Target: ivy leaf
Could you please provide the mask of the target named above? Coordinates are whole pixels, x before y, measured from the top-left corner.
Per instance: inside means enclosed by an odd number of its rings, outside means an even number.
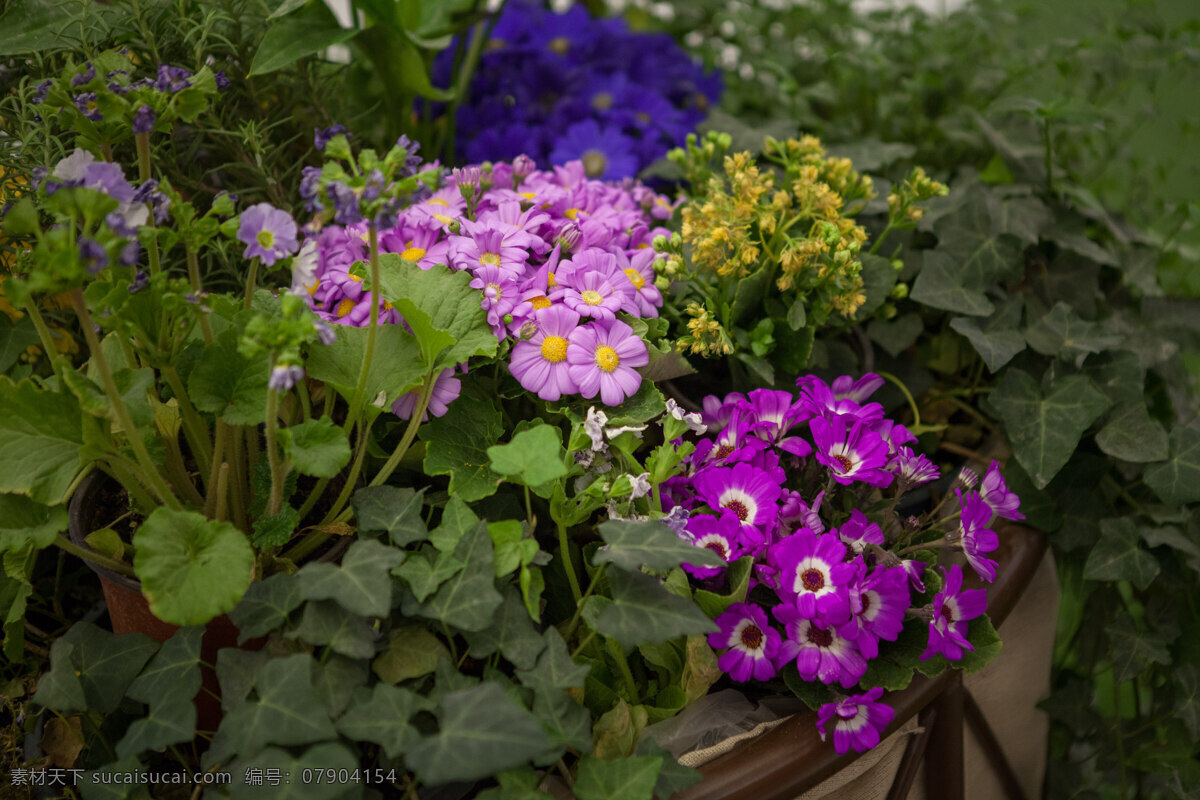
[[[402,564],[392,570],[392,574],[406,582],[418,602],[423,602],[443,583],[463,568],[464,564],[453,556],[453,552],[439,552],[426,549],[418,553],[410,553]]]
[[[662,747],[649,735],[639,741],[635,751],[635,755],[659,757],[662,759],[660,771],[654,789],[654,796],[660,800],[669,800],[674,794],[702,781],[703,777],[698,770],[680,763],[669,751]]]
[[[994,314],[982,321],[973,318],[957,317],[950,322],[951,328],[967,338],[982,358],[990,371],[995,373],[1026,347],[1025,338],[1016,328],[1020,321],[1024,302],[1018,294],[1004,300]]]
[[[515,435],[509,444],[491,446],[487,450],[493,472],[508,476],[510,480],[516,479],[527,487],[541,486],[567,474],[567,468],[563,463],[564,453],[561,431],[556,427],[548,425],[537,425]]]
[[[1200,429],[1176,425],[1169,435],[1170,456],[1167,461],[1149,466],[1145,470],[1143,481],[1168,505],[1176,506],[1200,500]]]
[[[287,634],[287,638],[300,638],[312,645],[326,645],[336,652],[352,658],[367,659],[374,657],[376,636],[374,629],[362,618],[348,613],[336,602],[328,600],[309,601],[306,605],[299,625]]]
[[[1060,301],[1039,320],[1025,331],[1025,337],[1030,347],[1040,354],[1052,356],[1056,355],[1066,361],[1072,361],[1078,356],[1090,353],[1098,353],[1121,344],[1124,338],[1121,334],[1106,332],[1103,324],[1085,321],[1067,304]]]
[[[888,299],[892,290],[896,284],[899,274],[890,259],[868,253],[863,253],[858,257],[862,265],[861,272],[865,301],[856,311],[852,318],[858,321],[868,320]],[[794,331],[803,326],[803,321],[798,325],[791,325]],[[792,316],[789,310],[789,324],[792,324]]]
[[[515,675],[523,685],[535,689],[562,689],[583,687],[590,668],[587,664],[577,664],[570,656],[565,642],[558,630],[552,627],[544,631],[545,648],[538,657],[534,668],[526,670],[518,669]]]
[[[524,763],[551,748],[553,743],[529,711],[515,703],[497,683],[485,682],[471,688],[449,693],[442,699],[438,716],[440,731],[409,748],[406,760],[423,782],[435,785],[455,781],[472,781]]]
[[[1023,272],[1022,243],[1018,236],[998,230],[1005,220],[992,218],[997,208],[981,193],[975,195],[956,211],[937,220],[933,226],[939,241],[937,250],[957,265],[963,277],[963,285],[982,290],[998,282],[1019,280]]]
[[[364,532],[386,532],[394,544],[400,547],[426,539],[429,534],[422,515],[424,500],[424,488],[419,492],[407,487],[377,486],[361,489],[355,493],[352,500],[359,529]]]
[[[51,545],[58,534],[67,530],[68,516],[66,509],[60,506],[49,507],[18,494],[0,494],[0,553],[22,551],[27,547],[39,550]]]
[[[913,313],[908,313],[891,320],[874,319],[869,324],[867,329],[870,339],[880,346],[893,357],[897,356],[913,344],[924,329],[924,324],[919,314]]]
[[[304,601],[299,582],[291,575],[280,573],[252,583],[237,606],[229,612],[229,616],[239,630],[238,645],[249,639],[266,635],[286,622],[289,614]]]
[[[1145,371],[1140,365],[1137,355],[1127,350],[1105,352],[1089,356],[1080,371],[1091,380],[1093,384],[1115,404],[1145,402],[1143,389]]]
[[[1102,519],[1100,523],[1101,537],[1090,553],[1084,568],[1084,577],[1091,580],[1110,581],[1129,580],[1140,589],[1145,590],[1159,573],[1160,569],[1157,559],[1139,546],[1140,535],[1132,517]]]
[[[136,549],[134,568],[151,609],[159,619],[181,626],[202,624],[236,606],[250,584],[255,555],[244,535],[230,523],[211,521],[197,513],[159,508],[152,513],[134,534],[133,544]]]
[[[426,445],[424,468],[427,475],[450,475],[449,493],[464,502],[473,502],[495,494],[500,478],[492,471],[487,450],[493,445],[504,430],[499,409],[492,400],[482,397],[474,390],[464,393],[450,406],[446,415],[433,419],[421,426],[418,435]]]
[[[1116,408],[1105,426],[1096,436],[1096,443],[1105,454],[1127,461],[1141,463],[1166,459],[1169,454],[1167,433],[1158,422],[1151,419],[1144,403],[1140,401],[1121,405]]]
[[[794,661],[789,663],[779,672],[787,688],[810,709],[816,711],[826,704],[835,701],[832,689],[828,685],[813,681],[807,681],[800,677]]]
[[[266,421],[268,385],[270,368],[269,355],[264,352],[252,357],[243,356],[238,347],[239,334],[236,328],[230,328],[217,336],[212,344],[204,347],[188,378],[188,395],[197,409],[215,414],[231,425],[257,425]]]
[[[1030,195],[1015,195],[1001,196],[996,192],[990,192],[986,195],[991,216],[993,230],[1014,235],[1025,244],[1032,245],[1037,244],[1041,234],[1053,221],[1053,215],[1049,208],[1037,198]]]
[[[201,625],[180,629],[165,642],[147,666],[128,688],[126,695],[135,700],[155,706],[163,706],[185,700],[191,706],[191,701],[200,690],[202,682],[199,666],[201,655],[201,640],[205,630]]]
[[[86,622],[78,622],[52,645],[50,680],[40,679],[38,692],[33,699],[38,703],[61,710],[88,710],[111,713],[119,706],[127,689],[158,647],[158,643],[143,634],[112,634]],[[69,703],[71,708],[64,708],[59,703]]]
[[[411,608],[406,602],[404,610],[405,615],[414,614],[440,620],[463,631],[479,631],[491,624],[493,613],[503,600],[494,585],[493,548],[486,524],[482,521],[460,539],[454,550],[454,557],[465,564],[463,569],[440,587],[428,601]]]
[[[708,617],[692,601],[671,593],[654,577],[638,572],[615,571],[609,574],[613,602],[602,609],[595,619],[597,631],[616,639],[623,647],[633,647],[643,642],[653,643],[684,635],[703,634],[717,629]]]
[[[44,672],[38,679],[37,690],[33,698],[33,702],[62,712],[87,710],[87,704],[81,680],[74,667],[74,654],[75,646],[63,636],[53,642],[50,649],[50,669]]]
[[[1140,630],[1127,612],[1121,610],[1113,622],[1105,628],[1110,641],[1113,660],[1114,679],[1118,684],[1132,679],[1141,674],[1150,663],[1166,665],[1170,663],[1170,656],[1166,644],[1159,634]]]
[[[350,545],[339,566],[328,563],[311,563],[302,568],[297,574],[301,594],[307,600],[332,599],[353,614],[369,617],[386,617],[391,607],[391,587],[390,570],[404,560],[405,553],[374,540],[359,540]]]
[[[598,529],[607,546],[597,551],[593,559],[594,564],[612,563],[623,570],[636,571],[642,566],[657,570],[668,569],[687,563],[699,566],[721,566],[725,563],[716,553],[684,542],[667,526],[659,521],[632,522],[623,520],[610,520],[601,524]]]
[[[351,455],[349,442],[343,431],[328,418],[323,417],[318,419],[310,419],[296,425],[279,430],[278,436],[287,457],[298,472],[320,478],[333,478],[349,463]]]
[[[465,638],[473,653],[479,657],[486,657],[499,650],[509,662],[519,669],[532,669],[546,645],[544,640],[532,623],[518,591],[510,586],[505,589],[503,601],[495,610],[490,624],[478,631],[465,633]]]
[[[252,758],[235,762],[229,770],[235,777],[229,788],[233,800],[254,800],[263,796],[263,786],[246,784],[247,776],[256,770],[259,774],[274,773],[292,777],[277,787],[270,787],[270,795],[278,800],[323,800],[347,796],[347,785],[334,781],[307,783],[296,779],[305,774],[352,774],[361,767],[357,757],[341,744],[333,742],[325,742],[311,747],[298,757],[277,747],[266,748]]]
[[[249,651],[236,648],[222,648],[217,654],[216,673],[221,695],[222,709],[227,712],[243,703],[252,690],[257,673],[269,661],[269,655],[264,651]]]
[[[1200,739],[1200,671],[1195,664],[1186,664],[1177,667],[1174,671],[1175,691],[1174,716],[1183,721],[1194,739]]]
[[[0,462],[5,465],[0,471],[0,493],[13,493],[25,495],[37,502],[52,506],[65,502],[67,494],[81,466],[80,450],[83,445],[82,420],[78,402],[73,395],[41,390],[29,379],[16,384],[6,376],[0,376],[0,407],[5,410],[0,416]]]
[[[994,312],[994,307],[983,292],[986,286],[967,280],[959,264],[954,258],[939,249],[924,251],[924,263],[911,292],[912,299],[932,307],[975,316],[985,316]]]
[[[608,761],[594,756],[585,756],[580,762],[573,791],[579,800],[651,800],[664,758],[657,756],[636,756],[613,759]]]
[[[191,741],[195,736],[197,712],[191,698],[181,699],[177,697],[166,702],[152,704],[148,715],[131,723],[123,738],[116,744],[116,753],[119,758],[134,756],[145,751]]]
[[[439,656],[449,660],[449,653],[439,639],[419,624],[410,624],[391,630],[387,647],[372,663],[372,669],[383,683],[392,684],[434,672],[438,663]]]
[[[416,340],[400,325],[382,325],[377,328],[375,354],[368,372],[365,395],[370,400],[384,394],[383,404],[379,408],[368,404],[367,409],[389,408],[401,395],[423,384],[426,372]],[[346,398],[353,397],[361,366],[366,356],[368,327],[340,326],[337,339],[331,344],[311,347],[306,364],[309,376],[331,385]]]
[[[540,721],[552,740],[554,748],[569,747],[582,752],[589,752],[592,748],[592,721],[590,711],[566,692],[558,689],[543,689],[536,692],[533,707],[533,714]]]
[[[1080,375],[1070,375],[1054,380],[1044,394],[1031,375],[1021,370],[1008,369],[988,398],[1003,420],[1015,455],[1040,490],[1045,487],[1071,456],[1084,432],[1108,407],[1108,399],[1095,389],[1087,378]]]
[[[436,549],[443,552],[452,552],[463,534],[474,528],[479,521],[479,517],[472,511],[462,499],[457,496],[451,496],[443,510],[440,525],[430,535],[429,539]]]
[[[416,713],[429,708],[426,699],[406,689],[379,683],[369,690],[362,686],[355,690],[352,700],[345,713],[336,723],[339,733],[354,741],[372,742],[381,746],[389,758],[397,758],[413,745],[420,741],[420,733],[408,722]]]

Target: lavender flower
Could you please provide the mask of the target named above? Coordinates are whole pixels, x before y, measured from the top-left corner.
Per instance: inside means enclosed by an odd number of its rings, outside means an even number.
[[[98,109],[98,102],[96,93],[92,92],[86,92],[75,96],[73,99],[75,105],[85,118],[91,121],[103,121],[103,116]]]
[[[324,151],[330,140],[339,135],[344,135],[349,138],[346,127],[340,124],[336,124],[324,129],[314,128],[314,147],[319,151]]]
[[[80,260],[89,273],[95,274],[105,268],[109,262],[108,254],[104,247],[94,240],[86,237],[80,237],[78,245]]]
[[[151,132],[156,120],[156,115],[152,108],[147,104],[143,104],[135,113],[132,125],[134,134],[147,134]]]
[[[826,740],[827,732],[826,727],[831,721],[835,721],[833,736],[835,751],[840,754],[845,753],[852,749],[860,753],[869,750],[878,744],[882,733],[895,716],[894,708],[878,702],[884,690],[880,687],[874,687],[865,693],[846,697],[837,702],[823,705],[819,711],[817,725],[822,741]]]
[[[269,390],[277,392],[285,392],[291,390],[305,375],[304,367],[297,365],[285,365],[281,364],[273,367],[268,383]]]
[[[73,76],[70,81],[71,87],[79,87],[88,83],[94,79],[96,75],[95,67],[91,62],[87,62],[86,70]]]
[[[260,257],[265,265],[271,266],[279,259],[295,253],[298,247],[296,223],[289,214],[266,203],[259,203],[246,210],[241,216],[237,238],[247,245],[244,258]]]

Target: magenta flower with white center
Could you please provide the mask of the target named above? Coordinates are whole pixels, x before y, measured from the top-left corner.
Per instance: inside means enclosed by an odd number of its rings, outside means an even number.
[[[909,447],[901,446],[887,465],[888,469],[897,475],[899,481],[907,488],[914,488],[937,479],[940,474],[939,470],[924,454],[915,454]]]
[[[775,660],[779,646],[779,634],[769,626],[765,612],[757,606],[745,603],[735,603],[714,620],[720,630],[708,634],[708,644],[715,650],[727,649],[718,659],[719,668],[730,675],[734,681],[745,682],[752,679],[763,681],[773,678],[776,673]]]
[[[878,566],[868,575],[865,564],[858,568],[856,578],[851,584],[849,594],[852,616],[850,621],[839,627],[839,633],[846,638],[854,640],[865,657],[871,659],[878,657],[878,640],[895,641],[903,629],[905,615],[910,605],[910,599],[905,571],[901,567],[887,568]]]
[[[730,420],[733,414],[747,399],[743,394],[736,392],[727,394],[724,398],[719,398],[713,395],[706,396],[702,402],[703,415],[702,419],[707,426],[710,434],[718,433]]]
[[[996,515],[1014,521],[1024,520],[1025,516],[1019,511],[1020,501],[1019,497],[1007,487],[1005,480],[1001,474],[998,462],[993,459],[979,486],[979,493],[982,498]]]
[[[849,586],[856,578],[855,563],[844,561],[848,550],[839,538],[831,534],[817,535],[802,529],[784,538],[772,547],[771,560],[780,567],[780,596],[794,605],[800,615],[808,619],[818,619],[829,626],[844,623],[850,616]]]
[[[837,395],[831,387],[818,377],[811,375],[806,375],[797,379],[796,383],[800,391],[800,403],[807,417],[815,417],[822,416],[832,418],[844,416],[865,422],[871,422],[882,419],[884,415],[883,407],[878,403],[861,404],[852,398]],[[845,376],[835,381],[850,381]]]
[[[873,373],[866,373],[856,380],[849,376],[840,376],[833,381],[830,388],[837,399],[848,399],[861,405],[877,390],[883,386],[886,381],[881,377]]]
[[[885,419],[874,422],[870,425],[871,429],[880,435],[889,448],[889,455],[895,455],[899,447],[916,442],[917,438],[903,425],[892,420]]]
[[[568,279],[559,281],[565,290],[562,296],[562,302],[578,314],[600,320],[612,320],[628,301],[628,295],[615,287],[612,281],[602,272],[583,268],[575,264]]]
[[[750,392],[748,399],[746,419],[755,435],[788,453],[798,456],[805,456],[811,453],[813,447],[802,437],[787,435],[792,428],[806,418],[803,409],[790,392],[760,389]]]
[[[779,647],[776,663],[781,670],[788,662],[795,660],[801,678],[808,681],[817,680],[825,684],[838,683],[846,689],[855,686],[867,670],[868,664],[854,642],[840,635],[834,626],[825,627],[808,618],[803,617],[795,607],[784,603],[773,608],[772,612],[777,620],[785,626],[785,636]]]
[[[962,590],[963,576],[961,568],[956,564],[943,571],[946,579],[943,590],[936,595],[931,611],[928,645],[920,658],[926,660],[941,653],[950,661],[961,660],[965,650],[975,650],[967,638],[968,621],[983,614],[987,604],[986,592],[982,589]]]
[[[815,417],[809,423],[816,447],[815,458],[829,468],[833,479],[844,486],[856,481],[879,487],[886,487],[892,483],[894,476],[884,469],[887,462],[887,446],[880,435],[872,431],[860,421],[848,427],[846,419],[840,417],[830,420],[823,417]]]
[[[569,336],[567,355],[570,377],[583,397],[590,399],[599,395],[605,405],[616,406],[637,392],[641,384],[641,375],[634,369],[650,363],[647,346],[627,324],[616,320],[606,321],[597,320],[575,329]]]
[[[265,266],[272,266],[278,260],[296,252],[299,246],[297,239],[297,226],[291,215],[267,203],[259,203],[245,210],[240,217],[237,238],[247,246],[243,254],[245,258],[260,258]]]
[[[567,394],[574,394],[579,388],[570,374],[570,366],[567,360],[570,336],[579,327],[579,314],[561,306],[551,306],[535,312],[533,317],[538,330],[530,339],[517,342],[513,347],[509,367],[513,375],[526,390],[536,393],[542,400],[555,401]]]
[[[926,566],[925,562],[918,560],[906,560],[901,561],[901,567],[903,568],[908,579],[911,590],[919,594],[924,594],[926,590],[923,579]]]
[[[861,553],[865,551],[868,545],[885,545],[885,538],[879,525],[870,521],[860,509],[853,509],[850,518],[837,529],[840,538],[857,553]]]
[[[454,369],[447,369],[440,373],[435,381],[428,406],[422,417],[423,422],[428,420],[430,416],[441,417],[447,413],[449,404],[459,397],[461,390],[460,378],[454,377]],[[391,405],[392,412],[401,419],[411,419],[419,401],[419,390],[413,390],[402,395]]]
[[[767,448],[768,444],[762,439],[752,436],[749,424],[744,421],[745,409],[736,409],[728,422],[717,434],[715,439],[704,439],[697,443],[696,449],[689,460],[698,470],[706,467],[719,465],[724,466],[749,460]]]
[[[700,514],[688,517],[686,529],[694,546],[713,551],[727,564],[731,563],[741,557],[740,533],[741,523],[731,511],[726,511],[718,516]],[[701,566],[684,563],[683,567],[685,571],[697,578],[704,579],[715,577],[724,571],[725,567]]]
[[[994,581],[996,573],[997,563],[985,555],[997,549],[999,545],[998,535],[986,527],[993,515],[991,507],[976,493],[969,493],[964,500],[961,490],[955,489],[961,508],[959,529],[947,536],[948,540],[961,546],[970,565],[981,578],[989,583]]]
[[[810,532],[817,534],[823,534],[826,529],[820,515],[821,505],[825,495],[825,491],[821,491],[816,494],[811,503],[807,503],[798,492],[785,493],[783,504],[780,509],[781,521],[791,532],[798,528],[805,528]]]
[[[765,540],[766,531],[775,524],[778,514],[777,502],[781,492],[779,482],[766,472],[744,462],[729,468],[711,468],[697,475],[694,483],[699,496],[707,505],[715,510],[726,510],[735,514],[742,526],[742,534],[750,543],[757,544]]]
[[[861,753],[871,749],[879,743],[883,732],[894,718],[895,712],[889,705],[878,702],[883,693],[882,687],[875,687],[863,694],[850,695],[834,703],[825,704],[819,709],[817,725],[822,741],[827,739],[827,725],[833,721],[833,742],[835,751],[841,755],[852,750]]]

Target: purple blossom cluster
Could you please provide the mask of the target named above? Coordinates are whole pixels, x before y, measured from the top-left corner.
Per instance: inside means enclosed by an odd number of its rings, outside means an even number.
[[[466,158],[471,161],[511,159],[524,152],[554,164],[581,159],[590,178],[613,179],[632,176],[679,144],[719,99],[722,84],[718,73],[708,75],[666,34],[634,33],[622,18],[593,18],[582,4],[575,4],[564,13],[553,13],[532,0],[511,0],[499,15],[472,81],[468,98],[459,108],[455,127]],[[446,86],[450,81],[456,47],[447,47],[435,63],[435,80]]]
[[[1019,499],[1007,487],[994,461],[975,492],[956,487],[952,512],[938,519],[936,508],[924,523],[913,516],[903,521],[894,511],[904,493],[939,477],[938,467],[910,447],[917,439],[904,425],[885,418],[883,406],[868,399],[885,381],[870,373],[857,381],[845,376],[830,384],[812,375],[797,379],[798,393],[761,389],[705,399],[703,419],[709,435],[698,440],[682,474],[663,483],[664,512],[688,518],[680,536],[717,554],[728,564],[749,556],[753,561],[750,601],[733,604],[715,620],[720,630],[709,635],[709,645],[722,652],[718,665],[736,681],[767,680],[793,663],[802,679],[851,690],[859,684],[883,642],[896,641],[909,617],[928,624],[928,639],[922,660],[941,655],[954,662],[974,646],[967,640],[968,622],[984,613],[987,593],[980,589],[963,589],[963,569],[956,563],[940,569],[945,581],[929,603],[914,607],[926,594],[927,564],[911,557],[919,551],[959,551],[983,581],[994,581],[997,563],[988,556],[1000,543],[991,525],[997,517],[1020,520]],[[870,749],[893,716],[876,689],[831,703],[821,711],[821,729],[833,721],[837,751]],[[724,568],[684,565],[695,581],[710,585],[722,581]],[[858,508],[889,499],[892,507],[874,520]]]
[[[574,393],[615,406],[638,390],[642,379],[636,368],[648,364],[649,350],[626,319],[656,317],[664,299],[655,284],[653,237],[667,233],[656,221],[669,218],[674,208],[666,198],[635,182],[609,183],[588,179],[579,160],[547,171],[537,170],[530,158],[523,156],[485,171],[478,166],[455,170],[446,187],[399,211],[378,234],[380,252],[394,253],[426,270],[439,265],[472,274],[471,286],[482,291],[482,308],[498,340],[511,343],[509,370],[524,388],[551,402]],[[316,264],[304,285],[318,314],[331,323],[360,326],[368,324],[372,301],[378,303],[380,323],[400,324],[400,313],[382,298],[373,297],[352,265],[368,260],[368,229],[366,220],[350,224],[326,226],[317,237]],[[440,417],[459,392],[459,379],[445,371],[436,382],[429,412]],[[406,395],[393,404],[393,412],[405,418],[413,412],[414,396]]]

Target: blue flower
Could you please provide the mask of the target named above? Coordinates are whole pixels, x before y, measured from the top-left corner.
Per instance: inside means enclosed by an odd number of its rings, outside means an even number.
[[[579,160],[583,163],[584,171],[588,178],[603,180],[616,179],[634,174],[638,168],[634,141],[615,128],[601,125],[592,119],[585,119],[571,126],[555,141],[550,154],[550,162],[557,164],[563,164],[570,161]]]

